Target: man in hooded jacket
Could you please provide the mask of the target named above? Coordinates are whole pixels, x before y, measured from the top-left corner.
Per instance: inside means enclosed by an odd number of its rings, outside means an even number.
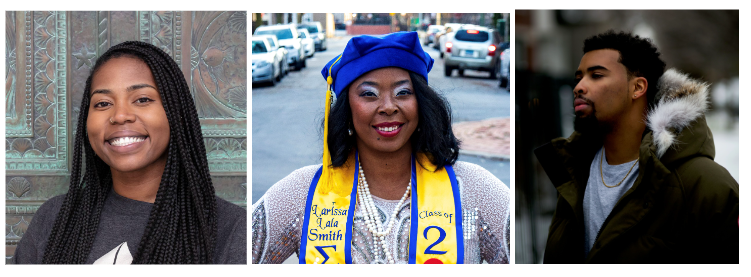
[[[714,162],[715,151],[713,138],[704,116],[708,106],[708,84],[693,79],[673,69],[667,71],[658,51],[650,41],[628,33],[609,31],[585,40],[583,56],[576,74],[578,83],[574,89],[575,131],[569,138],[558,138],[534,150],[537,158],[558,191],[556,210],[550,226],[544,258],[544,263],[739,263],[739,204],[738,185],[726,169]]]

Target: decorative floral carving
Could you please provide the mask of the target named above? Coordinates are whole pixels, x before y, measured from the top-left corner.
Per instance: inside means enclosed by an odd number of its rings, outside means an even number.
[[[18,224],[17,224],[12,228],[14,233],[20,237],[22,237],[25,233],[27,230],[30,223],[22,216],[21,219]]]
[[[18,151],[19,153],[23,153],[27,150],[32,148],[33,145],[30,139],[26,138],[19,138],[14,140],[11,146],[12,149]]]
[[[218,148],[228,153],[236,151],[240,146],[240,144],[237,140],[233,139],[223,139],[218,143]]]
[[[51,103],[49,99],[48,100],[45,94],[39,94],[35,97],[34,106],[34,107],[36,114],[40,114],[45,113],[47,109]]]
[[[66,25],[65,12],[41,12],[28,13],[26,26],[28,40],[25,42],[26,56],[26,82],[27,92],[28,134],[9,135],[6,141],[6,170],[51,170],[64,169],[67,164],[67,159],[64,152],[59,152],[55,147],[59,136],[65,136],[65,132],[58,135],[56,126],[58,118],[64,118],[60,114],[66,114],[65,103],[57,104],[60,100],[65,100],[65,88],[57,86],[61,78],[65,78],[67,69],[65,39],[66,41]],[[90,54],[87,49],[84,54]],[[32,35],[34,39],[32,44]]]
[[[245,11],[240,11],[242,12],[234,12],[228,19],[227,25],[232,32],[238,33],[245,34],[247,29],[247,15]]]
[[[24,216],[14,216],[6,218],[6,240],[17,240],[21,238],[26,231],[28,227],[29,223]]]
[[[22,154],[15,150],[6,150],[6,159],[20,159],[22,156]]]
[[[37,25],[41,25],[46,26],[46,23],[49,17],[52,16],[52,13],[48,11],[35,11],[33,14],[34,21]]]
[[[45,28],[37,28],[34,32],[34,43],[37,47],[44,48],[46,47],[47,42],[51,37],[51,35],[49,34]]]
[[[8,199],[17,199],[26,196],[31,189],[31,184],[26,178],[20,177],[14,177],[8,182],[7,187],[7,195]]]
[[[55,156],[56,152],[56,148],[54,147],[50,147],[44,151],[44,156],[48,158],[56,157]]]
[[[34,75],[34,87],[35,91],[39,92],[42,91],[46,91],[48,87],[52,81],[48,78],[44,72],[40,72]]]
[[[46,138],[38,138],[33,141],[34,149],[39,149],[37,150],[44,151],[51,147],[50,146]]]
[[[218,143],[216,140],[212,139],[204,139],[205,149],[206,147],[206,153],[209,153],[218,147]]]
[[[34,149],[30,149],[24,153],[23,158],[27,159],[31,159],[40,158],[44,157],[44,155],[40,150]]]
[[[35,133],[38,136],[42,137],[46,136],[47,132],[51,126],[51,125],[43,116],[39,116],[35,121],[34,127]]]
[[[219,160],[226,159],[241,159],[246,157],[247,149],[247,144],[245,139],[227,138],[214,139],[212,138],[205,138],[204,142],[207,151],[207,155],[209,159]]]
[[[196,101],[197,110],[200,118],[205,119],[245,118],[247,111],[237,108],[237,105],[229,104],[229,90],[233,88],[247,84],[246,72],[247,68],[246,45],[246,32],[240,33],[232,31],[228,21],[236,12],[196,12],[192,21],[193,39],[190,44],[196,51],[197,62],[193,67],[189,82]],[[234,24],[235,28],[241,28],[240,21],[236,18]]]
[[[173,34],[172,26],[173,16],[174,13],[170,11],[159,11],[151,13],[151,23],[152,29],[151,31],[153,35],[151,41],[152,44],[158,47],[167,53],[167,54],[172,55]]]
[[[228,104],[233,107],[247,112],[247,90],[246,86],[242,85],[229,89],[228,94]]]

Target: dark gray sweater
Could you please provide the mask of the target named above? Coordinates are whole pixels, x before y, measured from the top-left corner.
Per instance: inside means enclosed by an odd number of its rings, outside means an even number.
[[[91,264],[101,257],[114,249],[124,242],[127,243],[131,256],[135,256],[153,204],[130,199],[120,196],[112,190],[104,204],[98,229],[87,263]],[[236,205],[217,197],[216,200],[217,204],[218,226],[214,262],[218,264],[247,264],[246,238],[247,219],[246,210]],[[58,213],[66,195],[60,195],[50,199],[42,205],[34,216],[26,232],[18,244],[12,263],[17,264],[38,264],[42,262],[48,238]]]

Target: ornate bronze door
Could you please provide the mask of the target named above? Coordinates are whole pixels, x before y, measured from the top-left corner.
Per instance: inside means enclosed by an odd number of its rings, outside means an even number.
[[[49,198],[66,192],[68,187],[77,118],[85,82],[97,57],[113,45],[130,40],[139,40],[158,46],[171,55],[181,67],[191,89],[201,121],[212,179],[218,196],[246,208],[247,156],[246,124],[247,120],[247,95],[246,12],[106,11],[65,12],[61,11],[46,12],[17,11],[6,13],[6,167],[6,262],[12,257],[16,246],[40,205]]]

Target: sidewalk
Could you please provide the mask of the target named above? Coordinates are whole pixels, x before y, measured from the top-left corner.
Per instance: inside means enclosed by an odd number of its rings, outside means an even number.
[[[479,156],[493,159],[510,160],[510,118],[492,118],[486,120],[455,123],[452,127],[455,135],[461,141],[460,154]]]

